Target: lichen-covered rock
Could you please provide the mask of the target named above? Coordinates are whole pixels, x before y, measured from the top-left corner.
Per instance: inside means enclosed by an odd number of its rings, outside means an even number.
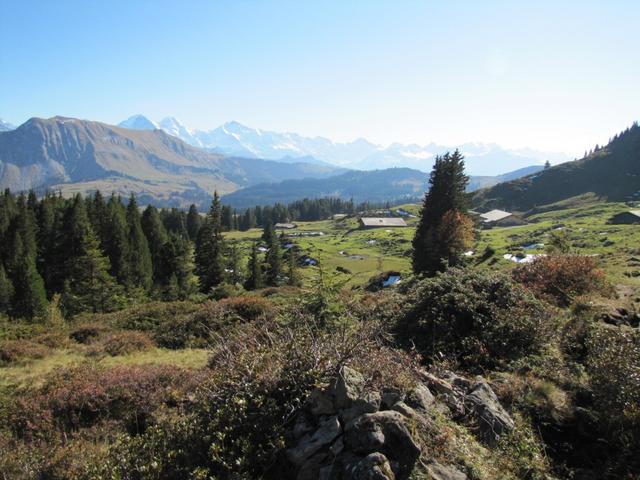
[[[515,425],[514,421],[501,405],[497,397],[489,385],[483,380],[479,380],[471,389],[465,398],[465,405],[474,415],[479,423],[481,433],[484,440],[493,446],[502,434],[510,432],[514,429]]]
[[[443,465],[435,461],[431,461],[426,467],[427,475],[429,480],[468,480],[467,475],[453,467]]]
[[[429,408],[433,405],[435,401],[435,397],[425,385],[419,384],[412,389],[406,397],[405,402],[407,405],[423,413],[429,410]]]
[[[332,415],[336,413],[336,409],[334,403],[334,399],[332,393],[327,390],[316,389],[311,392],[307,400],[307,403],[312,414],[317,416],[324,415]]]
[[[391,411],[395,411],[401,414],[405,417],[411,419],[416,419],[419,415],[415,410],[403,402],[398,402],[391,407]]]
[[[348,367],[345,366],[341,368],[337,378],[334,383],[333,388],[334,399],[336,408],[341,409],[349,408],[351,404],[364,394],[365,380],[363,376],[358,372]]]
[[[312,434],[307,434],[298,440],[296,446],[287,450],[286,454],[288,459],[294,466],[299,467],[303,465],[305,461],[325,446],[330,444],[342,431],[338,418],[334,416],[325,419],[321,421],[317,430]]]
[[[345,424],[358,417],[366,413],[373,413],[379,410],[381,402],[381,395],[377,392],[370,392],[354,400],[349,408],[342,410],[340,417]]]
[[[420,454],[420,449],[408,430],[405,417],[400,413],[393,411],[380,411],[375,413],[365,414],[350,422],[345,428],[345,444],[353,453],[366,455],[376,452],[382,453],[391,461],[397,464],[396,475],[398,479],[407,478]]]
[[[356,480],[395,480],[395,477],[388,459],[381,453],[375,452],[368,455],[355,465],[350,473],[349,478]]]
[[[381,397],[381,406],[386,409],[390,409],[395,403],[402,401],[405,399],[404,393],[397,390],[383,390]]]

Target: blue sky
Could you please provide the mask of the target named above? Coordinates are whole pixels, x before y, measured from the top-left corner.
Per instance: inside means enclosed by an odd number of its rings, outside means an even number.
[[[526,146],[578,155],[640,118],[640,51],[639,45],[640,1],[624,1],[322,1],[168,1],[160,0],[98,1],[0,0],[0,118],[18,124],[33,116],[64,115],[115,123],[137,112],[156,120],[171,114],[193,128],[209,129],[231,120],[266,129],[294,131],[344,141],[362,137],[381,143],[404,142],[454,144],[470,141],[496,142],[509,147]]]

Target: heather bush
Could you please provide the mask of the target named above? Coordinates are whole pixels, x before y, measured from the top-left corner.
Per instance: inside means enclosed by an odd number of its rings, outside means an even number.
[[[435,277],[417,281],[404,287],[405,295],[397,298],[399,312],[396,328],[400,340],[410,347],[414,347],[428,360],[456,359],[464,367],[474,370],[492,368],[504,363],[539,351],[550,340],[556,326],[556,319],[548,308],[505,275],[493,273],[483,273],[463,269],[453,268]]]
[[[21,339],[19,340],[5,340],[0,343],[0,364],[9,364],[28,359],[37,359],[45,357],[49,353],[50,349],[45,345],[28,340]]]
[[[42,387],[18,392],[13,407],[8,415],[7,424],[18,437],[30,440],[55,438],[60,435],[67,436],[80,429],[84,429],[110,422],[112,431],[118,425],[131,433],[141,433],[151,423],[154,411],[163,404],[172,402],[179,397],[179,392],[192,387],[192,374],[178,367],[149,365],[132,367],[121,366],[111,369],[104,369],[88,365],[59,371],[50,376]]]
[[[123,331],[114,334],[106,338],[102,344],[102,348],[104,352],[111,356],[118,356],[151,349],[155,345],[146,333],[135,331]]]
[[[603,270],[597,267],[597,263],[593,256],[569,255],[554,254],[535,258],[533,262],[518,266],[513,272],[514,279],[532,291],[535,295],[563,306],[570,305],[577,296],[594,293],[608,296],[611,292],[611,288],[607,281]]]
[[[112,331],[112,329],[107,323],[90,322],[92,323],[83,323],[72,329],[69,337],[79,343],[84,344],[91,344]]]
[[[275,314],[275,305],[269,299],[253,296],[244,296],[229,298],[220,301],[220,305],[239,316],[244,320],[251,321],[261,318],[270,317]]]

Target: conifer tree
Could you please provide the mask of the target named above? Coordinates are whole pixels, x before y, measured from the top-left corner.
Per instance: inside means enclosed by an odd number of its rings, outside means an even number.
[[[157,280],[163,299],[167,300],[186,299],[190,295],[197,291],[197,280],[194,273],[193,250],[189,241],[176,234],[170,233],[167,241],[163,246],[161,253],[161,258],[160,269]]]
[[[271,286],[276,286],[278,283],[278,279],[281,272],[281,251],[278,239],[271,223],[271,221],[265,225],[263,236],[267,244],[268,252],[267,250],[265,259],[268,266],[266,278],[266,283]]]
[[[0,261],[0,313],[7,313],[10,311],[12,298],[14,294],[13,286],[7,274],[3,264]]]
[[[109,259],[111,267],[109,272],[119,283],[127,288],[131,288],[133,281],[131,275],[131,270],[129,262],[129,249],[128,232],[125,208],[119,197],[112,195],[107,205],[107,219],[105,232],[102,240],[102,247]]]
[[[288,249],[287,261],[288,265],[287,276],[287,284],[291,286],[300,286],[301,282],[299,277],[297,265],[297,256],[293,247]]]
[[[241,284],[243,279],[242,269],[241,264],[240,251],[238,247],[236,242],[232,242],[228,245],[227,252],[227,281],[232,284]]]
[[[214,191],[214,195],[210,209],[206,219],[200,230],[196,247],[196,271],[198,275],[201,291],[207,293],[214,287],[223,281],[224,274],[224,270],[222,258],[222,253],[224,245],[221,222],[221,206],[218,194]]]
[[[248,277],[245,283],[245,288],[248,290],[253,290],[261,288],[264,286],[261,263],[258,249],[257,242],[253,242],[251,253],[248,264]]]
[[[186,220],[186,226],[188,235],[191,241],[196,242],[198,233],[202,223],[200,215],[195,204],[191,204],[189,208]]]
[[[151,256],[147,240],[142,229],[140,214],[135,196],[131,194],[127,207],[126,212],[128,231],[128,238],[129,250],[128,262],[130,270],[130,274],[134,287],[141,287],[145,292],[149,290],[152,284],[152,267]]]
[[[115,281],[109,274],[109,262],[100,250],[98,241],[94,233],[86,211],[86,204],[78,194],[73,200],[64,215],[62,232],[61,251],[65,253],[64,272],[64,283],[62,299],[62,304],[67,315],[73,315],[83,311],[102,312],[109,311],[115,308],[118,291]]]
[[[162,258],[161,258],[163,246],[168,241],[168,236],[157,210],[154,206],[149,205],[144,211],[142,216],[141,223],[143,231],[147,240],[148,245],[151,257],[153,276],[153,283],[158,285]]]
[[[457,149],[453,154],[448,153],[437,157],[429,179],[429,190],[426,192],[418,224],[413,241],[413,269],[415,273],[433,274],[446,268],[446,263],[457,259],[459,251],[451,249],[447,239],[441,238],[443,220],[448,212],[458,212],[463,215],[467,212],[468,200],[465,192],[468,181],[468,177],[464,173],[464,158]]]
[[[13,281],[13,294],[11,311],[12,317],[23,318],[33,320],[43,315],[46,310],[47,303],[45,287],[42,278],[36,269],[35,260],[31,255],[25,255],[20,258],[14,268],[12,273]]]

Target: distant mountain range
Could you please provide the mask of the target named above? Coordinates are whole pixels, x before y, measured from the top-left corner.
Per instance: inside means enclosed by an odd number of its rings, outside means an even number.
[[[428,174],[418,170],[407,168],[391,168],[382,170],[366,171],[352,171],[322,179],[303,179],[253,185],[233,192],[222,197],[223,202],[237,208],[246,208],[258,205],[286,204],[302,198],[317,198],[333,196],[360,202],[412,201],[422,196],[427,186]],[[534,166],[497,176],[470,177],[468,191],[473,191],[542,170],[543,166]]]
[[[47,119],[32,118],[14,130],[0,132],[0,189],[9,188],[15,191],[38,189],[60,190],[68,193],[101,190],[107,194],[113,192],[125,195],[133,191],[140,196],[141,203],[182,206],[194,203],[206,204],[215,188],[221,193],[227,193],[249,185],[265,182],[274,182],[289,178],[325,177],[346,171],[335,167],[305,163],[284,163],[262,159],[228,157],[193,147],[161,130],[131,130],[97,122],[60,117]]]
[[[5,122],[1,119],[0,120],[0,132],[10,131],[11,130],[15,129],[15,126],[9,123]]]
[[[488,189],[477,192],[473,201],[478,207],[525,211],[568,200],[588,194],[603,199],[614,201],[640,201],[640,128],[636,122],[632,127],[618,135],[605,147],[598,149],[580,160],[564,163],[518,179],[496,185]]]
[[[310,163],[331,164],[352,169],[371,170],[395,167],[407,167],[427,172],[431,169],[435,155],[458,148],[465,154],[468,174],[493,176],[534,165],[541,165],[548,160],[554,164],[571,160],[562,153],[541,152],[529,149],[507,149],[495,144],[469,143],[456,146],[447,146],[431,143],[424,145],[394,143],[386,147],[361,139],[345,143],[337,143],[322,137],[307,137],[294,133],[281,133],[248,127],[236,122],[229,122],[217,128],[207,131],[190,129],[171,116],[156,123],[141,115],[134,115],[118,125],[124,128],[145,130],[159,128],[193,146],[232,156],[269,159],[287,162],[303,161]]]

